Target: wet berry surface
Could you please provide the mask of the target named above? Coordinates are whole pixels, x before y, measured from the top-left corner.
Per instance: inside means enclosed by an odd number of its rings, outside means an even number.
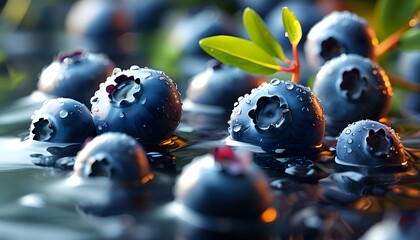
[[[370,3],[361,3],[359,15],[347,10],[347,1],[282,1],[221,1],[216,5],[199,4],[190,8],[190,2],[162,0],[122,1],[81,0],[74,4],[67,1],[48,1],[49,12],[32,15],[35,1],[0,1],[0,48],[0,81],[0,86],[0,135],[0,239],[204,239],[417,239],[420,233],[420,135],[418,93],[409,92],[418,88],[418,55],[407,54],[403,49],[418,48],[410,36],[397,36],[417,24],[419,18],[405,19],[399,8],[392,8],[392,1],[375,1],[391,8],[375,5],[375,13],[365,18]],[[382,23],[373,19],[386,13],[391,10],[392,21],[385,22],[387,32],[376,32]],[[415,0],[398,3],[407,12]],[[22,82],[27,85],[28,92],[19,92]],[[243,11],[243,26],[239,26],[239,11]],[[5,101],[16,90],[16,100]],[[404,27],[398,31],[399,20],[406,21]],[[274,36],[264,28],[263,19]],[[394,41],[387,41],[386,35],[392,36]]]

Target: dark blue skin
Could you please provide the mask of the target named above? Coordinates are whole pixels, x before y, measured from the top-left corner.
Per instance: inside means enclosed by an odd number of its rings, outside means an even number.
[[[213,60],[209,62],[206,70],[196,75],[190,80],[186,93],[187,100],[197,104],[213,106],[222,108],[222,112],[221,116],[225,115],[229,116],[233,108],[233,105],[237,100],[241,96],[262,84],[262,83],[266,81],[265,78],[249,74],[237,68],[225,65]],[[196,110],[200,110],[198,106]],[[189,110],[194,111],[194,108]]]
[[[370,120],[360,120],[346,127],[338,137],[336,156],[335,160],[338,164],[346,166],[378,168],[389,167],[399,168],[407,166],[407,162],[404,148],[397,133],[393,129],[386,125],[376,121]]]
[[[322,20],[312,27],[307,36],[304,46],[304,48],[306,59],[311,69],[315,72],[327,61],[342,54],[355,54],[372,59],[375,59],[374,51],[377,40],[373,30],[365,19],[347,11],[341,12],[333,12],[324,17]]]
[[[382,68],[367,58],[352,54],[348,55],[343,55],[328,62],[322,67],[316,76],[313,87],[313,92],[320,100],[325,113],[326,121],[327,135],[336,136],[349,124],[358,120],[365,119],[377,120],[388,117],[391,102],[392,92],[392,88],[387,75]]]
[[[137,186],[146,183],[153,178],[153,174],[150,172],[148,160],[145,151],[137,141],[127,134],[114,132],[110,133],[105,133],[96,137],[91,141],[87,143],[85,147],[76,155],[74,168],[74,172],[77,176],[89,178],[92,177],[107,177],[113,181],[126,185]]]
[[[100,88],[91,99],[92,107],[91,111],[98,134],[109,132],[122,132],[132,136],[142,143],[154,145],[159,143],[171,137],[174,131],[180,122],[182,112],[180,95],[177,89],[176,83],[162,72],[151,69],[132,66],[131,68],[123,71],[118,68],[114,69],[113,73],[104,83],[100,85]]]
[[[52,63],[43,69],[40,75],[38,83],[38,88],[41,92],[58,97],[72,98],[90,107],[90,99],[96,90],[98,85],[108,76],[110,75],[114,67],[114,63],[104,55],[92,53],[82,50],[74,50],[69,52],[59,54]]]
[[[227,219],[257,220],[256,223],[259,222],[261,215],[271,204],[271,194],[265,174],[257,166],[252,164],[252,159],[245,159],[234,154],[230,148],[224,146],[214,150],[216,151],[212,154],[205,155],[197,159],[185,167],[177,181],[175,188],[175,197],[176,201],[182,204],[188,209],[196,213],[205,217],[213,217]],[[217,228],[217,226],[206,226],[206,228]]]
[[[67,98],[57,98],[55,99],[47,100],[41,108],[35,112],[32,118],[32,122],[30,128],[30,139],[38,141],[60,143],[83,143],[87,138],[96,136],[95,128],[89,109],[84,105],[75,100]]]
[[[231,114],[229,132],[232,139],[238,141],[248,143],[259,146],[265,151],[270,152],[281,152],[284,150],[301,152],[314,150],[321,147],[324,134],[325,126],[324,114],[318,99],[312,93],[309,88],[292,82],[287,82],[276,79],[272,79],[269,84],[262,84],[261,86],[240,98]]]

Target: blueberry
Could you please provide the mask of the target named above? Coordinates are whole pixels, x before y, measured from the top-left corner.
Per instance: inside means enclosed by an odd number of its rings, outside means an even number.
[[[188,12],[180,19],[174,25],[170,33],[171,45],[178,48],[182,54],[193,55],[199,55],[208,56],[201,48],[198,43],[200,39],[215,35],[232,33],[233,30],[232,21],[228,14],[224,12],[220,9],[215,7],[207,7],[203,8],[199,8]]]
[[[372,59],[375,59],[374,50],[377,43],[377,40],[373,30],[365,19],[347,11],[341,12],[333,12],[324,17],[324,18],[312,27],[307,36],[304,47],[305,55],[309,65],[315,73],[327,61],[342,54],[355,54]]]
[[[87,143],[85,147],[78,153],[75,159],[74,172],[76,176],[84,177],[88,178],[93,177],[107,177],[111,180],[120,183],[132,185],[144,184],[153,178],[152,172],[150,172],[148,160],[145,152],[141,145],[132,137],[123,133],[112,132],[114,133],[105,133],[96,137],[91,141]]]
[[[214,60],[209,61],[207,69],[194,76],[190,81],[186,93],[186,99],[183,106],[184,110],[194,112],[200,112],[219,115],[226,122],[232,110],[233,105],[238,98],[248,92],[257,87],[265,81],[265,78],[249,74],[237,68],[225,65]]]
[[[272,194],[270,190],[266,176],[258,166],[252,164],[252,155],[245,151],[234,151],[230,147],[222,146],[212,150],[212,153],[196,158],[188,165],[183,170],[176,183],[175,190],[175,200],[184,206],[184,208],[199,216],[217,219],[224,219],[232,224],[240,224],[241,220],[253,220],[256,224],[262,220],[264,222],[271,222],[275,220],[276,216],[276,210],[271,207],[272,201]],[[182,215],[186,221],[195,221],[187,217],[192,215]],[[218,228],[217,224],[210,226],[202,226],[206,228]]]
[[[229,131],[230,137],[234,140],[252,144],[259,146],[265,151],[270,152],[280,152],[285,150],[302,152],[306,150],[311,150],[319,148],[322,144],[325,127],[324,115],[318,99],[314,95],[307,87],[291,82],[287,82],[277,79],[272,79],[269,84],[264,83],[257,88],[239,98],[231,115]]]
[[[65,143],[83,143],[88,137],[92,137],[96,135],[95,127],[89,110],[86,106],[73,99],[65,98],[57,98],[55,99],[47,100],[41,108],[35,112],[32,118],[32,122],[30,128],[30,134],[29,138],[33,140],[46,142]]]
[[[147,31],[152,31],[158,28],[161,20],[163,16],[165,16],[167,10],[170,4],[168,0],[144,0],[140,1],[134,0],[124,0],[122,1],[124,8],[126,8],[131,20],[133,23],[133,31],[143,33]]]
[[[320,100],[325,113],[326,121],[327,135],[336,136],[349,124],[358,120],[365,119],[379,120],[388,117],[391,102],[392,92],[392,88],[388,76],[382,68],[369,59],[353,54],[348,55],[344,54],[327,62],[320,70],[316,76],[313,87],[313,92]]]
[[[157,144],[166,139],[170,138],[180,121],[182,110],[181,106],[180,95],[177,89],[176,83],[162,72],[147,68],[141,68],[137,66],[133,66],[129,69],[123,70],[115,68],[112,74],[104,83],[100,85],[100,88],[91,99],[93,120],[99,134],[116,131],[125,133],[137,139],[142,143],[151,144]]]
[[[403,168],[407,166],[407,162],[404,148],[397,133],[390,127],[377,121],[369,120],[360,120],[346,127],[338,137],[336,155],[335,161],[340,165],[358,167],[383,168],[384,167]]]
[[[72,98],[90,107],[90,99],[96,90],[98,85],[111,73],[114,66],[113,62],[106,57],[105,55],[92,53],[82,50],[74,50],[69,52],[59,54],[52,63],[43,69],[40,75],[38,83],[38,88],[41,92],[58,97]]]
[[[203,38],[218,35],[234,35],[233,21],[230,15],[216,7],[202,7],[200,8],[191,8],[179,18],[174,20],[173,18],[168,19],[170,28],[162,30],[167,39],[154,55],[156,65],[168,65],[168,69],[176,67],[176,71],[172,74],[177,74],[183,78],[188,79],[200,72],[205,70],[206,62],[212,58],[199,47],[199,41]]]
[[[77,46],[81,45],[94,52],[101,52],[106,54],[115,61],[123,60],[127,53],[127,42],[122,36],[129,31],[132,26],[130,15],[120,2],[113,1],[93,0],[81,0],[73,3],[65,17],[65,29],[68,34],[79,42],[76,42]]]

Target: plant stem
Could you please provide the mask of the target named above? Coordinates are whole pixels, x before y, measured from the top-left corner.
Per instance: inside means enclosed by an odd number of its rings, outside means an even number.
[[[292,81],[296,83],[299,83],[300,64],[300,63],[298,51],[298,44],[294,44],[293,46],[292,44],[292,49],[294,60],[293,72],[292,77]]]
[[[375,49],[375,55],[377,58],[381,56],[385,53],[394,48],[396,48],[399,41],[402,35],[406,32],[409,27],[409,25],[405,26],[391,35],[389,36],[381,42],[379,43]]]

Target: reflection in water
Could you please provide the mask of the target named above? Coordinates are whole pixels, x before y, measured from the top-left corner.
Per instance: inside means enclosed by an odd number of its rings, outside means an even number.
[[[419,156],[420,148],[415,142],[419,140],[414,137],[408,138],[409,147],[407,153],[408,168],[377,169],[373,168],[341,166],[334,161],[335,153],[334,139],[329,139],[324,149],[309,155],[284,152],[269,154],[263,152],[257,147],[227,140],[226,131],[195,129],[182,122],[175,136],[159,146],[145,146],[146,153],[154,178],[141,186],[125,186],[117,185],[106,177],[84,178],[73,175],[72,169],[75,157],[81,146],[68,144],[56,144],[26,140],[16,137],[0,137],[0,188],[5,194],[0,195],[0,204],[7,207],[0,208],[0,230],[2,236],[23,238],[59,236],[63,239],[117,238],[172,239],[174,235],[179,239],[232,239],[236,238],[247,239],[314,239],[332,238],[353,239],[363,236],[368,229],[383,218],[385,223],[392,223],[396,230],[400,221],[388,217],[388,213],[396,210],[417,212],[420,195]],[[179,216],[185,217],[174,204],[174,186],[183,168],[195,158],[207,154],[210,149],[226,144],[239,151],[244,150],[253,152],[252,166],[261,169],[267,177],[268,185],[272,193],[273,205],[276,215],[269,228],[256,234],[238,234],[234,232],[222,232],[197,226],[197,223],[212,221],[205,217],[193,214],[195,221],[180,221]],[[265,219],[273,219],[272,214],[267,210]],[[25,132],[26,126],[19,131]],[[221,195],[220,204],[224,203]],[[402,137],[403,144],[406,138]]]

